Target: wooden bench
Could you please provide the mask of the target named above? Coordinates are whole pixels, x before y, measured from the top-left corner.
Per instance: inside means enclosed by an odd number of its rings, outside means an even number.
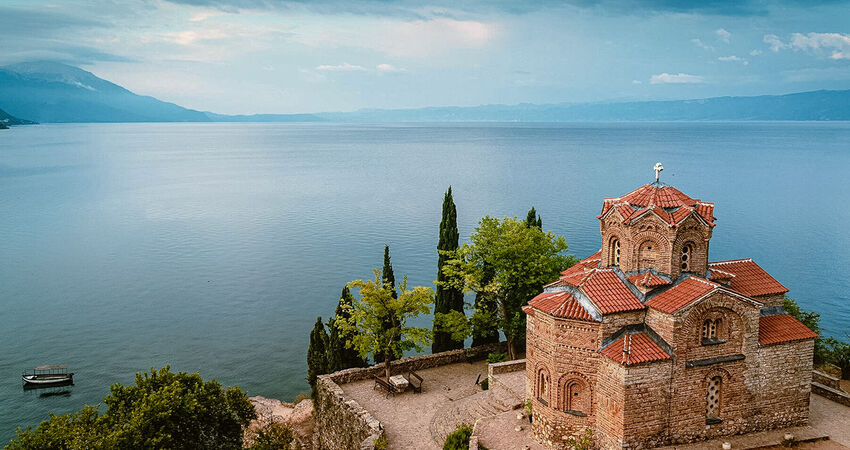
[[[409,385],[415,393],[421,393],[422,391],[423,378],[414,372],[410,371],[407,378]]]
[[[396,386],[392,385],[389,381],[382,378],[376,375],[373,376],[375,383],[374,387],[373,385],[373,390],[379,387],[387,392],[386,397],[393,395],[393,396],[397,393],[402,393]]]

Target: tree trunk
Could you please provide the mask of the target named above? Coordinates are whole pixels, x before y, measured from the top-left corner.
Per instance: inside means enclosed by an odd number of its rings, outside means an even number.
[[[387,352],[385,358],[385,370],[386,378],[388,382],[391,375],[391,366],[390,368],[391,362],[390,354],[391,353]]]
[[[509,361],[512,361],[516,359],[516,353],[513,336],[506,336],[507,346],[507,351],[508,355],[507,356]]]

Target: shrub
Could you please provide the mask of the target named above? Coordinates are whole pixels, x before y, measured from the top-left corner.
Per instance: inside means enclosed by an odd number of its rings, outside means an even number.
[[[297,395],[294,399],[292,403],[294,404],[292,405],[296,405],[302,401],[311,398],[311,394],[302,392]]]
[[[388,446],[388,444],[385,436],[381,435],[375,442],[375,450],[387,450]]]
[[[443,450],[468,450],[470,438],[472,433],[472,426],[465,424],[461,424],[457,426],[456,430],[448,435],[443,446]]]
[[[255,450],[287,450],[291,449],[294,438],[292,430],[289,426],[281,424],[273,423],[259,430],[257,435],[250,449]]]
[[[479,384],[482,390],[488,390],[489,388],[489,380],[486,378],[485,377]]]
[[[34,429],[18,430],[16,439],[7,444],[7,449],[31,449],[54,448],[60,449],[145,448],[198,448],[241,449],[243,441],[242,429],[256,416],[253,406],[243,391],[237,387],[224,388],[214,380],[204,382],[199,374],[172,373],[167,366],[158,371],[151,369],[150,373],[137,373],[135,385],[114,384],[104,401],[106,412],[100,415],[95,407],[86,407],[77,413],[58,416],[53,415]]]
[[[508,356],[504,353],[489,353],[487,359],[488,363],[492,364],[506,361]]]
[[[585,431],[584,435],[577,439],[574,437],[569,437],[567,445],[572,450],[589,450],[593,448],[593,433],[592,429],[588,428]]]

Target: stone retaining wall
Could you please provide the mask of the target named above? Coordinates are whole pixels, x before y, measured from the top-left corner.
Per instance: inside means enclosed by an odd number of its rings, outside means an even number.
[[[815,370],[813,372],[812,381],[829,387],[834,389],[841,390],[840,379],[819,371]]]
[[[325,450],[372,450],[375,442],[383,437],[383,425],[354,400],[348,399],[340,385],[372,378],[374,375],[383,376],[386,366],[382,363],[366,368],[354,368],[336,372],[332,374],[319,376],[317,380],[317,397],[314,408],[315,425],[313,438],[314,448]],[[409,357],[394,361],[391,365],[392,372],[398,374],[451,364],[485,359],[489,353],[506,351],[506,342],[427,355]]]
[[[844,392],[840,390],[816,382],[812,382],[812,393],[816,394],[849,407],[850,407],[850,394]]]

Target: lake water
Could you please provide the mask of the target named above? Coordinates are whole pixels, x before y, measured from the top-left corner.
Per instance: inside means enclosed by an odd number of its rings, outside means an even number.
[[[27,126],[0,131],[0,444],[13,437],[15,427],[36,424],[51,412],[64,413],[101,401],[112,382],[133,383],[135,372],[165,365],[243,387],[249,393],[288,400],[307,389],[305,356],[309,332],[318,314],[328,319],[347,280],[371,277],[371,269],[380,267],[384,243],[390,244],[396,278],[408,273],[412,285],[430,285],[436,277],[436,247],[443,191],[452,184],[462,238],[469,236],[480,216],[524,216],[532,204],[542,214],[544,227],[566,236],[571,251],[582,258],[600,248],[597,216],[604,196],[617,196],[654,179],[653,163],[663,161],[662,180],[692,196],[716,203],[717,224],[710,248],[712,261],[750,256],[785,285],[804,308],[820,311],[825,332],[841,336],[850,331],[850,280],[845,269],[850,258],[850,123],[833,123],[447,124],[400,125],[296,124],[120,124]],[[47,397],[21,390],[20,371],[46,363],[68,363],[76,373],[76,384],[68,394]]]

